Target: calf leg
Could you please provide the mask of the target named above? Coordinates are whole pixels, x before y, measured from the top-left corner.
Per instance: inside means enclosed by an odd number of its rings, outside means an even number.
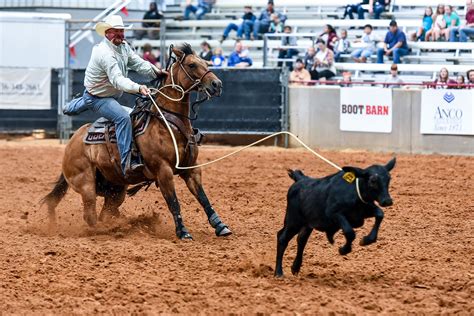
[[[339,248],[339,252],[341,255],[345,255],[351,252],[352,248],[352,243],[355,238],[355,232],[354,230],[344,215],[340,214],[337,214],[336,216],[344,235],[346,239],[346,244],[343,246]]]
[[[209,223],[215,230],[215,234],[218,236],[227,236],[232,234],[231,230],[230,230],[226,224],[224,224],[210,203],[204,190],[202,185],[200,169],[192,169],[191,171],[183,176],[187,186],[190,191],[196,198],[203,208],[208,218]]]
[[[364,236],[360,242],[360,245],[363,246],[369,245],[375,242],[376,242],[378,234],[379,229],[384,216],[384,212],[379,208],[378,208],[374,211],[375,221],[374,225],[370,233],[366,236]]]
[[[299,272],[302,264],[303,256],[303,252],[309,238],[312,232],[312,228],[308,227],[303,227],[300,231],[297,238],[297,254],[293,263],[291,270],[293,275],[297,275]]]
[[[285,226],[278,232],[277,237],[277,250],[275,274],[276,277],[283,277],[282,262],[284,253],[287,247],[290,240],[297,234],[301,227],[290,226],[285,223]]]

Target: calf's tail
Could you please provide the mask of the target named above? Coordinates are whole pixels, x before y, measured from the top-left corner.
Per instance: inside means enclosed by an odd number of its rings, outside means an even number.
[[[289,177],[295,181],[296,182],[306,177],[301,170],[294,170],[288,169],[288,173]]]

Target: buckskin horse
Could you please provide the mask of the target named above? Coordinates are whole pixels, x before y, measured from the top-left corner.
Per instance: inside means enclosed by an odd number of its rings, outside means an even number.
[[[120,216],[119,207],[124,202],[128,185],[146,182],[150,183],[154,181],[160,189],[175,222],[177,237],[181,239],[193,239],[185,226],[180,211],[180,206],[175,190],[174,175],[179,175],[185,182],[189,190],[196,198],[204,209],[210,224],[215,230],[216,236],[226,236],[233,233],[222,221],[211,205],[202,186],[200,168],[182,170],[176,168],[176,158],[171,136],[157,110],[150,106],[147,110],[151,116],[148,126],[143,134],[134,139],[145,163],[144,173],[131,183],[125,179],[117,166],[120,161],[117,146],[112,146],[108,140],[103,144],[93,145],[84,143],[90,124],[84,125],[75,132],[66,147],[62,165],[62,172],[53,189],[42,201],[47,204],[50,223],[56,225],[56,214],[55,209],[70,187],[82,196],[84,211],[83,216],[88,225],[95,226],[97,222],[96,203],[97,195],[104,197],[104,204],[98,220],[102,220],[110,216]],[[190,45],[184,43],[181,47],[170,47],[176,57],[171,64],[169,74],[162,86],[161,93],[156,93],[153,97],[173,129],[176,139],[181,160],[179,166],[188,166],[195,165],[198,157],[197,143],[193,141],[194,133],[189,116],[191,91],[200,91],[206,93],[209,97],[221,95],[223,83],[208,68],[207,64],[195,54]]]

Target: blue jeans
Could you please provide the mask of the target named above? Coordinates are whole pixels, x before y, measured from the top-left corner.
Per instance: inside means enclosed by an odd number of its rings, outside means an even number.
[[[409,51],[408,49],[404,48],[394,48],[392,54],[393,52],[393,63],[398,64],[400,63],[400,58],[403,56],[408,55]],[[384,63],[384,55],[385,53],[383,48],[378,48],[377,53],[377,63]]]
[[[469,37],[474,36],[474,27],[468,27],[464,26],[459,28],[459,41],[462,42],[467,42],[469,38]]]
[[[270,26],[270,23],[266,21],[257,20],[254,22],[253,29],[254,38],[257,39],[259,33],[267,33]]]
[[[386,8],[382,5],[378,3],[376,3],[373,8],[374,18],[375,19],[380,19],[381,14],[385,9]],[[357,9],[359,19],[363,19],[365,18],[364,14],[366,13],[364,12],[368,12],[367,10],[363,9],[362,5],[359,5]]]
[[[184,13],[184,18],[185,20],[189,20],[190,13],[194,13],[196,15],[196,19],[199,20],[201,20],[204,15],[209,11],[207,7],[201,6],[196,6],[190,5],[186,7]]]
[[[254,28],[254,21],[250,20],[244,20],[242,24],[243,30],[244,34],[245,32],[246,39],[250,40],[250,35],[252,32]]]
[[[122,173],[124,172],[126,166],[128,154],[130,153],[132,140],[132,125],[129,113],[131,113],[125,107],[121,106],[115,98],[109,97],[100,98],[93,96],[86,91],[85,90],[83,96],[73,100],[67,104],[65,109],[63,109],[63,113],[67,115],[77,115],[85,111],[90,110],[113,122],[116,127],[117,142],[121,160]]]
[[[237,24],[233,23],[229,23],[224,31],[223,36],[225,38],[227,38],[229,35],[230,31],[235,30],[233,31],[237,31],[237,37],[241,38],[244,31],[244,23],[242,23],[239,27]],[[249,35],[247,39],[250,39],[250,35]]]

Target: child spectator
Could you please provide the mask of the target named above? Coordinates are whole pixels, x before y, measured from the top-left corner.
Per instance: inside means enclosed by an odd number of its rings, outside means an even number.
[[[424,41],[427,33],[432,27],[433,23],[433,12],[431,7],[427,7],[426,9],[425,7],[425,12],[422,21],[422,25],[418,30],[416,33],[412,33],[411,38],[414,41],[418,40],[419,41]]]
[[[201,51],[199,55],[199,57],[203,59],[209,65],[211,65],[212,51],[211,47],[209,43],[205,41],[203,41],[200,46],[201,47]]]
[[[444,19],[446,24],[446,28],[441,31],[441,35],[442,37],[443,35],[446,40],[450,40],[449,38],[451,30],[460,26],[460,19],[456,12],[453,11],[453,7],[451,5],[447,5],[446,7],[445,5],[445,12]]]
[[[309,81],[311,80],[311,76],[309,72],[305,69],[304,64],[302,59],[298,58],[295,63],[295,65],[294,70],[290,73],[290,77],[289,79],[292,83],[292,85],[305,85],[305,83],[299,82],[292,82],[295,81]]]
[[[240,24],[238,25],[234,23],[229,23],[225,30],[222,37],[220,41],[221,43],[228,37],[231,30],[237,31],[237,38],[240,40],[245,32],[246,39],[248,40],[250,39],[250,35],[253,29],[254,22],[256,18],[252,11],[252,6],[244,6],[244,14],[240,20]]]
[[[248,55],[248,50],[244,49],[243,45],[240,41],[236,41],[234,50],[229,57],[228,62],[228,66],[230,67],[234,67],[243,68],[252,66],[252,60]]]
[[[214,54],[211,59],[212,65],[214,67],[223,67],[225,61],[225,57],[223,56],[223,52],[222,48],[219,47],[214,50]]]
[[[377,50],[377,63],[384,63],[384,55],[387,56],[393,55],[393,63],[397,64],[401,61],[400,57],[407,55],[409,51],[406,39],[405,33],[398,29],[397,22],[392,20],[389,25],[390,25],[389,32],[387,32],[384,42],[384,47]]]
[[[440,4],[441,5],[438,5],[436,13],[433,17],[433,24],[431,29],[426,33],[425,40],[427,41],[434,40],[432,41],[437,41],[441,34],[441,30],[445,28],[446,28],[446,23],[444,19],[445,8],[444,5]]]
[[[403,83],[403,81],[398,75],[398,68],[397,64],[392,64],[390,71],[390,75],[385,81],[386,84],[383,86],[386,88],[401,88],[401,85],[396,85],[396,84]]]
[[[466,3],[466,21],[465,25],[459,27],[455,27],[451,28],[449,39],[449,40],[453,42],[458,41],[457,35],[459,35],[459,41],[462,42],[467,42],[469,37],[470,36],[474,36],[474,7],[473,0],[467,0]]]
[[[143,47],[143,55],[142,57],[143,59],[148,61],[152,64],[156,66],[159,66],[159,58],[158,58],[153,54],[152,50],[152,46],[148,43],[145,43]]]
[[[455,84],[457,82],[449,78],[449,72],[447,68],[443,67],[444,68],[441,68],[439,72],[438,77],[433,83],[435,84],[434,87],[436,89],[444,89],[448,88],[448,85]]]
[[[212,6],[215,2],[215,0],[198,0],[197,6],[192,5],[192,0],[186,0],[186,5],[184,13],[184,18],[185,20],[189,20],[191,12],[195,14],[197,20],[201,20],[204,15],[212,10]]]
[[[270,25],[268,29],[268,33],[282,33],[284,29],[283,23],[281,21],[278,15],[276,14],[272,14],[271,16],[271,20]]]
[[[313,68],[316,51],[314,47],[312,46],[308,48],[306,53],[304,57],[304,61],[305,69],[309,71]]]
[[[324,26],[323,33],[320,34],[319,38],[323,40],[326,44],[327,42],[326,46],[331,50],[333,50],[335,42],[337,41],[337,34],[335,30],[332,26],[328,24]]]
[[[286,46],[296,46],[297,44],[297,38],[294,36],[286,36],[281,38],[281,46],[279,50],[279,53],[278,58],[285,59],[290,59],[294,57],[292,56],[298,55],[298,50],[294,48],[283,48]],[[291,34],[292,30],[291,26],[288,25],[284,27],[284,33],[287,34]],[[291,71],[292,66],[292,62],[287,62],[286,64],[290,69]],[[282,67],[282,61],[278,61],[278,67]]]
[[[335,62],[339,62],[342,54],[348,53],[350,44],[347,38],[348,36],[347,30],[343,29],[342,31],[341,29],[341,35],[336,41],[334,45],[334,48]]]
[[[326,44],[323,39],[318,39],[316,43],[318,47],[318,50],[315,57],[315,62],[313,66],[313,72],[311,73],[312,79],[316,80],[325,79],[330,79],[336,75],[336,69],[334,63],[334,55],[333,51],[328,48]]]
[[[363,42],[363,47],[357,49],[352,52],[351,56],[355,62],[360,63],[366,63],[368,58],[375,52],[376,44],[376,38],[373,32],[373,28],[370,24],[364,25],[364,33],[363,37],[359,40],[354,42]]]

